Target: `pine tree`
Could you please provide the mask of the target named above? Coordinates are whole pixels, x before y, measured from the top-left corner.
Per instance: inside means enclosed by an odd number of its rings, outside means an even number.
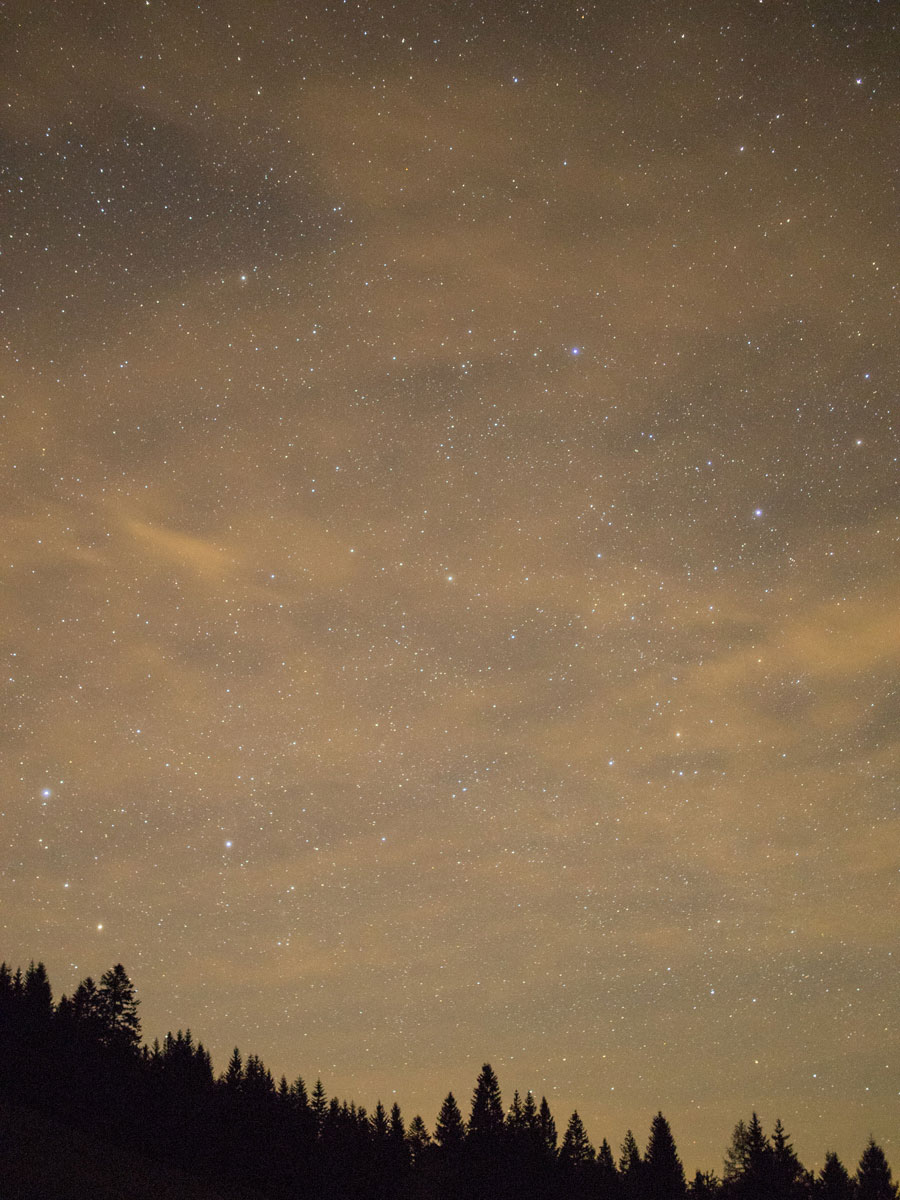
[[[239,1050],[236,1046],[232,1053],[225,1073],[222,1080],[222,1084],[227,1092],[232,1095],[237,1095],[241,1090],[244,1078],[243,1061]]]
[[[462,1146],[466,1135],[465,1128],[458,1105],[451,1091],[443,1103],[436,1122],[434,1140],[442,1152],[458,1152]]]
[[[547,1101],[546,1097],[542,1096],[538,1114],[538,1125],[542,1147],[549,1156],[555,1158],[557,1151],[558,1137],[556,1125]]]
[[[770,1166],[770,1187],[773,1200],[791,1200],[795,1197],[801,1197],[804,1192],[805,1171],[796,1154],[779,1117],[776,1121],[773,1133]]]
[[[862,1155],[856,1175],[857,1193],[857,1200],[896,1200],[897,1188],[892,1179],[892,1171],[881,1148],[871,1136]]]
[[[624,1195],[629,1198],[640,1196],[642,1189],[643,1163],[637,1142],[632,1131],[628,1128],[620,1150],[619,1169]]]
[[[387,1139],[389,1127],[387,1113],[380,1099],[376,1102],[376,1107],[372,1115],[369,1119],[369,1123],[374,1137],[377,1143],[384,1143]]]
[[[431,1139],[422,1116],[417,1114],[413,1118],[409,1125],[407,1132],[407,1144],[409,1148],[413,1166],[417,1168],[421,1166],[431,1145]]]
[[[329,1108],[327,1096],[322,1081],[318,1078],[314,1087],[311,1098],[310,1107],[313,1117],[317,1134],[321,1137],[324,1127]]]
[[[643,1167],[643,1186],[648,1200],[682,1200],[686,1191],[684,1169],[677,1152],[669,1124],[660,1111],[653,1120]]]
[[[524,1127],[529,1131],[533,1131],[538,1130],[539,1126],[538,1121],[538,1111],[533,1092],[529,1090],[524,1101],[522,1114]]]
[[[304,1080],[302,1076],[298,1076],[291,1089],[295,1100],[295,1104],[298,1111],[303,1111],[309,1109],[309,1098]]]
[[[714,1171],[703,1171],[698,1169],[687,1190],[691,1200],[712,1200],[720,1193],[720,1184]]]
[[[405,1194],[408,1189],[412,1157],[407,1139],[405,1125],[399,1105],[395,1101],[390,1112],[387,1143],[387,1166],[386,1191],[392,1200],[396,1200]]]
[[[394,1142],[405,1143],[405,1128],[401,1110],[398,1103],[394,1102],[392,1106],[390,1114],[389,1135]]]
[[[565,1132],[559,1158],[564,1167],[576,1173],[583,1173],[594,1163],[594,1151],[577,1110],[572,1113]]]
[[[524,1130],[525,1126],[524,1110],[519,1091],[515,1090],[512,1102],[506,1117],[506,1124],[511,1133],[518,1135]]]
[[[762,1128],[758,1115],[754,1112],[748,1125],[741,1120],[735,1127],[730,1145],[726,1153],[724,1168],[724,1182],[729,1193],[752,1200],[757,1197],[764,1197],[769,1200],[771,1195],[772,1159],[772,1147]]]
[[[605,1137],[597,1153],[595,1173],[597,1184],[597,1195],[603,1200],[614,1200],[621,1193],[621,1181],[616,1166],[612,1150],[608,1141]]]
[[[843,1163],[835,1152],[830,1151],[826,1153],[824,1164],[820,1171],[815,1187],[815,1196],[820,1200],[853,1200],[855,1190],[853,1181]]]
[[[104,1039],[108,1044],[127,1050],[135,1050],[140,1042],[140,1022],[137,1012],[139,1001],[136,997],[133,985],[120,962],[101,977],[98,994],[104,1029]]]
[[[43,1024],[49,1024],[53,1008],[51,988],[44,963],[39,961],[36,965],[33,960],[29,966],[24,977],[23,998],[26,1009],[31,1017],[35,1018]]]
[[[476,1145],[496,1145],[500,1139],[504,1125],[504,1118],[501,1094],[497,1077],[489,1063],[485,1063],[477,1080],[473,1095],[471,1110],[468,1126],[468,1138]]]

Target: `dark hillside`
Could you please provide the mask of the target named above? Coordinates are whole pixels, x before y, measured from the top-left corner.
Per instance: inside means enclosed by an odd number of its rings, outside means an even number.
[[[80,1130],[69,1128],[43,1113],[16,1107],[0,1100],[0,1200],[261,1200],[258,1193],[236,1188],[213,1187],[176,1168],[150,1159],[116,1145],[105,1143]]]

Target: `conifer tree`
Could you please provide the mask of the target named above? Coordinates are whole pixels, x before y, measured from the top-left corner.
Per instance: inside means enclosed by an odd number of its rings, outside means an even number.
[[[772,1148],[770,1166],[770,1187],[773,1200],[789,1200],[793,1197],[801,1197],[804,1191],[805,1171],[796,1154],[782,1123],[779,1117],[774,1126],[771,1144]]]
[[[236,1046],[232,1053],[225,1073],[222,1080],[223,1086],[229,1094],[236,1095],[240,1092],[244,1077],[244,1071],[242,1058],[239,1050]]]
[[[387,1139],[389,1127],[387,1113],[380,1099],[377,1100],[375,1109],[372,1115],[369,1119],[369,1123],[374,1137],[377,1143],[384,1143]]]
[[[842,1161],[835,1152],[831,1151],[826,1153],[824,1164],[816,1181],[814,1193],[818,1200],[853,1200],[855,1188],[854,1183]]]
[[[298,1076],[291,1088],[292,1093],[294,1097],[296,1106],[298,1110],[305,1110],[309,1108],[309,1098],[304,1080],[302,1076]]]
[[[506,1117],[506,1124],[510,1131],[516,1134],[521,1133],[525,1126],[524,1111],[519,1091],[515,1089],[513,1099]]]
[[[53,1008],[52,999],[52,992],[44,963],[39,961],[36,965],[32,960],[24,976],[23,995],[24,1003],[30,1017],[44,1024],[49,1023]]]
[[[741,1119],[735,1127],[730,1145],[726,1153],[724,1167],[724,1182],[728,1191],[735,1195],[748,1198],[763,1197],[769,1200],[771,1192],[772,1162],[772,1147],[762,1128],[758,1115],[754,1112],[748,1125]]]
[[[504,1126],[504,1118],[501,1094],[497,1077],[489,1063],[485,1063],[477,1080],[473,1095],[471,1110],[468,1126],[468,1138],[476,1145],[496,1144],[499,1140]]]
[[[555,1122],[545,1096],[542,1096],[538,1114],[538,1125],[542,1147],[549,1156],[555,1158],[557,1152],[558,1136]]]
[[[684,1170],[676,1149],[670,1126],[660,1111],[653,1120],[643,1167],[643,1188],[649,1200],[682,1200],[686,1190]]]
[[[605,1137],[597,1153],[595,1174],[597,1182],[597,1195],[603,1200],[615,1200],[621,1190],[621,1181],[616,1166],[612,1150],[608,1141]]]
[[[320,1078],[318,1078],[314,1087],[311,1098],[310,1107],[313,1117],[317,1134],[321,1137],[329,1109],[329,1104],[324,1087]]]
[[[560,1162],[568,1169],[577,1173],[583,1173],[594,1163],[594,1151],[577,1110],[572,1113],[567,1126],[560,1151]]]
[[[619,1171],[624,1195],[629,1198],[640,1196],[642,1187],[643,1162],[637,1142],[632,1131],[628,1128],[620,1150]]]
[[[423,1119],[420,1114],[416,1114],[411,1121],[408,1128],[406,1138],[414,1168],[421,1166],[431,1145],[431,1139]]]
[[[538,1130],[538,1111],[533,1092],[529,1090],[524,1100],[522,1114],[524,1127],[530,1131]]]
[[[466,1131],[458,1105],[451,1091],[444,1100],[436,1121],[434,1139],[438,1147],[444,1152],[455,1152],[460,1149],[465,1139]]]
[[[719,1194],[720,1190],[719,1182],[715,1172],[698,1170],[686,1191],[692,1200],[711,1200]]]
[[[398,1103],[394,1102],[392,1106],[390,1114],[389,1131],[390,1136],[394,1142],[405,1142],[405,1128],[401,1110]]]
[[[892,1179],[892,1172],[882,1149],[871,1136],[861,1157],[856,1176],[856,1188],[857,1200],[896,1200],[897,1188]]]
[[[108,1044],[127,1050],[134,1050],[139,1045],[141,1027],[137,1011],[140,1001],[136,998],[133,985],[120,962],[101,977],[98,994],[104,1029],[104,1039]]]

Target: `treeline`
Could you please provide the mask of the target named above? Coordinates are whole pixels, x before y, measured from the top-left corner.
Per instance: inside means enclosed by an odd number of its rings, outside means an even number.
[[[816,1177],[801,1164],[780,1121],[768,1136],[756,1115],[738,1122],[725,1155],[722,1176],[700,1170],[688,1183],[668,1122],[661,1112],[653,1118],[644,1150],[629,1130],[617,1155],[605,1139],[595,1151],[577,1111],[560,1130],[545,1098],[517,1092],[505,1108],[496,1074],[486,1063],[476,1081],[467,1118],[451,1092],[441,1105],[432,1134],[420,1115],[406,1122],[397,1103],[388,1111],[379,1100],[373,1110],[328,1096],[320,1079],[309,1089],[303,1078],[276,1080],[258,1057],[234,1051],[223,1074],[216,1077],[208,1051],[187,1030],[143,1046],[135,989],[120,963],[95,982],[89,977],[55,1005],[46,971],[41,962],[15,971],[0,963],[0,1097],[9,1103],[35,1109],[104,1140],[179,1167],[214,1184],[239,1186],[275,1200],[658,1200],[716,1197],[720,1200],[897,1200],[898,1192],[882,1149],[871,1138],[853,1175],[831,1151]]]

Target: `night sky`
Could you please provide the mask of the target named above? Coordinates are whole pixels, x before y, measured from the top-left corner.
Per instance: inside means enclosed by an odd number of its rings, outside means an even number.
[[[56,995],[121,960],[137,985],[146,1038],[189,1025],[222,1070],[232,1046],[371,1109],[378,1097],[432,1123],[450,1087],[465,1107],[481,1063],[491,1060],[504,1090],[545,1092],[560,1126],[577,1106],[595,1143],[633,1127],[642,1145],[657,1108],[668,1116],[687,1167],[716,1167],[738,1117],[782,1118],[808,1167],[833,1147],[853,1167],[871,1131],[899,1165],[900,592],[896,290],[897,8],[887,3],[663,3],[47,2],[4,5],[0,57],[2,356],[2,642],[6,672],[0,765],[0,958],[45,960]]]

